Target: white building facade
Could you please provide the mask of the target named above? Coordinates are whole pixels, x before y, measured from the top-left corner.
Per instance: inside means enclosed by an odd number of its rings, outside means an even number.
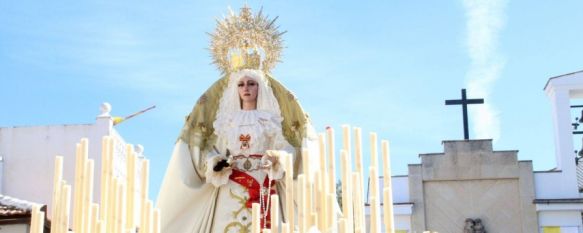
[[[111,109],[108,103],[104,103],[101,114],[97,116],[96,121],[92,124],[51,125],[47,126],[29,126],[0,128],[0,154],[1,158],[0,165],[0,194],[47,205],[49,215],[52,210],[52,203],[53,183],[56,155],[63,156],[63,180],[72,185],[72,190],[74,185],[76,153],[76,145],[83,138],[87,138],[89,142],[88,153],[88,158],[94,160],[94,188],[93,199],[96,204],[100,201],[102,142],[104,136],[114,137],[114,175],[123,181],[126,176],[126,143],[113,126],[113,119],[109,113]],[[140,160],[144,158],[142,146],[138,145],[135,150]],[[137,180],[135,190],[139,194],[141,181]],[[135,178],[140,179],[140,165]]]

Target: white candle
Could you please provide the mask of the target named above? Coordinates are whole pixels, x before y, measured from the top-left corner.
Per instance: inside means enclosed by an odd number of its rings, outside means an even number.
[[[327,232],[331,232],[335,230],[337,226],[336,217],[336,206],[338,205],[336,197],[337,196],[332,193],[328,193],[327,195],[328,199],[328,205],[327,209],[328,215],[328,221]]]
[[[117,208],[119,205],[119,201],[117,193],[118,193],[118,179],[115,177],[113,177],[112,182],[112,188],[110,189],[111,193],[109,194],[111,194],[110,198],[112,202],[112,204],[109,208],[110,211],[108,220],[107,222],[108,228],[107,232],[117,232],[117,217],[118,219],[117,212]]]
[[[379,193],[379,182],[378,180],[379,178],[375,168],[370,166],[369,171],[371,183],[371,191],[370,196],[371,204],[370,209],[371,207],[371,233],[380,231],[380,215],[379,210],[380,212]],[[376,200],[373,203],[372,200]]]
[[[35,216],[36,222],[37,227],[35,227],[35,232],[33,233],[43,233],[44,231],[44,217],[45,215],[43,211],[40,211],[36,213],[36,218]]]
[[[285,204],[286,210],[286,214],[287,222],[290,226],[294,226],[294,204],[293,185],[294,187],[293,178],[293,155],[288,153],[285,157],[285,161],[286,170],[285,179],[286,201],[285,199],[286,205]]]
[[[90,211],[89,208],[90,208],[88,200],[89,196],[89,183],[93,177],[89,177],[89,174],[93,172],[93,170],[89,171],[88,156],[88,151],[89,143],[87,138],[82,138],[80,142],[81,147],[80,148],[80,152],[84,162],[82,165],[84,166],[82,176],[82,186],[80,201],[80,212],[81,216],[80,219],[81,229],[80,227],[81,233],[89,232],[89,228],[88,221],[89,221],[88,216]]]
[[[126,197],[127,225],[129,228],[134,227],[134,210],[135,212],[134,203],[134,198],[135,176],[135,160],[136,158],[133,145],[127,143],[126,147],[127,161],[127,168],[126,181],[127,187]]]
[[[353,229],[353,216],[352,195],[353,190],[351,183],[351,173],[352,173],[350,165],[349,154],[344,150],[341,151],[342,173],[342,194],[343,216],[345,219],[348,229]]]
[[[384,202],[383,206],[384,210],[384,219],[385,231],[389,233],[394,233],[395,229],[394,230],[393,209],[393,203],[392,196],[391,187],[385,187],[383,191],[384,195]]]
[[[356,127],[354,128],[355,146],[355,166],[356,170],[359,174],[363,174],[363,168],[362,149],[362,143],[361,128]]]
[[[40,230],[38,230],[39,226],[38,219],[37,221],[38,215],[39,210],[40,212],[40,207],[37,205],[32,205],[31,216],[31,224],[30,233],[36,233]]]
[[[351,147],[350,130],[350,126],[346,124],[344,125],[342,125],[343,133],[343,148],[350,156],[351,152]]]
[[[69,227],[70,208],[71,204],[71,186],[69,185],[64,185],[61,192],[62,196],[62,201],[63,211],[60,212],[63,214],[61,218],[62,219],[62,223],[60,229],[62,232],[68,231]]]
[[[361,193],[362,188],[360,179],[361,175],[357,172],[353,172],[352,175],[353,186],[356,191],[354,194],[355,195],[353,199],[354,205],[353,203],[354,209],[354,226],[355,230],[359,230],[360,231],[365,228],[364,217],[364,202],[362,198],[362,191]]]
[[[319,133],[318,135],[319,147],[320,171],[321,172],[323,173],[327,171],[326,156],[325,136],[323,133]]]
[[[298,200],[298,216],[300,233],[305,233],[307,228],[308,221],[308,215],[307,211],[308,211],[306,204],[306,197],[305,186],[306,180],[304,174],[299,174],[297,180],[298,178],[298,188],[297,192],[299,197]]]
[[[118,190],[119,194],[118,198],[120,199],[119,212],[119,220],[120,222],[118,228],[120,233],[121,232],[125,232],[126,228],[127,214],[126,208],[127,210],[126,203],[126,196],[127,198],[126,192],[126,188],[124,184],[120,182],[119,185],[120,186]]]
[[[327,127],[327,132],[328,154],[328,179],[329,177],[328,186],[329,184],[328,190],[329,190],[335,194],[335,193],[336,185],[336,178],[335,161],[335,157],[334,136],[334,132],[333,128],[329,127],[328,129]]]
[[[90,232],[94,233],[98,232],[98,228],[97,224],[99,220],[99,205],[95,203],[92,203],[91,206],[91,230]]]
[[[348,230],[349,229],[345,218],[340,218],[338,222],[339,228],[339,233],[349,233]]]
[[[90,232],[91,228],[91,205],[93,202],[93,195],[94,187],[93,189],[94,181],[94,162],[91,158],[86,161],[85,176],[86,178],[84,183],[85,183],[83,206],[83,213],[85,216],[83,220],[84,232]]]
[[[290,227],[288,226],[291,226],[287,223],[283,223],[281,224],[282,232],[283,233],[290,233]]]
[[[161,222],[160,209],[156,208],[155,207],[153,214],[153,222],[152,233],[161,233]]]
[[[60,196],[60,190],[62,178],[63,158],[62,156],[56,156],[55,159],[54,169],[53,184],[53,194],[51,212],[51,220],[54,221],[58,219],[58,210],[59,205],[58,201]]]
[[[376,207],[378,204],[377,200],[371,195],[370,202],[371,200],[371,209],[370,228],[370,233],[379,233],[379,230],[377,225],[378,223],[378,214],[377,210],[378,210]]]
[[[152,231],[153,226],[152,222],[153,218],[153,204],[151,200],[149,200],[146,202],[145,211],[145,216],[144,233],[151,233]]]
[[[101,211],[100,216],[100,220],[104,220],[106,215],[107,215],[108,199],[109,178],[107,172],[108,174],[109,158],[109,150],[108,145],[109,147],[108,139],[109,141],[109,136],[105,136],[102,138],[101,157],[101,175],[100,198],[100,205]]]
[[[378,145],[377,138],[377,134],[373,132],[371,132],[370,135],[370,142],[371,162],[371,166],[375,167],[375,169],[378,169],[378,150],[377,152]]]
[[[142,161],[141,176],[141,196],[142,208],[144,208],[148,199],[148,192],[149,164],[149,160],[145,159]],[[142,212],[141,222],[145,224],[146,212],[147,211],[140,211]],[[143,225],[141,229],[144,229],[145,225],[144,227]]]
[[[262,233],[271,233],[271,230],[269,229],[264,229],[263,228]]]
[[[82,188],[82,176],[84,172],[84,166],[85,162],[82,157],[81,152],[81,147],[80,143],[76,144],[75,167],[74,189],[73,196],[74,194],[73,201],[73,226],[72,226],[74,230],[80,230],[81,228],[79,220],[81,216],[80,207],[81,199],[80,201],[81,196],[80,196]]]
[[[324,204],[326,203],[321,201],[325,199],[326,198],[323,198],[322,182],[323,178],[321,171],[317,171],[314,186],[314,208],[317,215],[321,216],[316,223],[317,223],[318,229],[323,230],[325,225],[324,223],[326,218],[324,216],[325,209]]]
[[[270,217],[271,217],[270,222],[271,220],[271,228],[273,232],[279,232],[279,196],[277,195],[271,195],[271,207],[270,205],[271,210]]]
[[[260,225],[260,208],[259,203],[253,203],[252,206],[252,233],[260,233],[261,226]]]
[[[384,188],[390,190],[384,194],[388,197],[387,202],[391,204],[386,205],[385,214],[388,218],[385,223],[386,225],[386,229],[390,229],[392,231],[387,231],[392,233],[394,230],[394,226],[393,207],[392,188],[391,165],[390,160],[389,141],[383,139],[381,143],[382,147],[383,158],[384,184]]]
[[[383,158],[383,162],[384,180],[383,178],[385,187],[390,187],[391,185],[391,167],[390,158],[389,147],[389,143],[386,139],[381,141],[382,147]]]

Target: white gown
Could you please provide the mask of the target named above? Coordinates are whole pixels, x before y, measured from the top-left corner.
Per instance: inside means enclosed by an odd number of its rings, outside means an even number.
[[[293,148],[285,139],[282,134],[281,119],[268,112],[256,110],[247,111],[242,110],[222,119],[217,119],[214,124],[215,132],[218,136],[216,150],[207,153],[207,164],[197,164],[196,161],[205,161],[205,159],[200,160],[197,153],[191,154],[187,144],[180,140],[177,142],[162,185],[157,205],[162,209],[162,232],[173,233],[210,232],[251,232],[251,222],[250,193],[249,189],[234,181],[232,175],[230,180],[228,175],[236,173],[255,180],[254,186],[266,187],[268,181],[281,179],[283,174],[283,166],[271,171],[271,177],[267,177],[267,170],[260,168],[261,160],[267,150],[285,150],[293,155]],[[233,172],[228,167],[219,172],[211,171],[216,162],[223,159],[228,149],[230,155],[229,159]],[[282,187],[282,182],[276,181],[277,185],[271,186],[271,193],[276,192],[276,186]],[[245,179],[238,177],[250,185],[251,179]],[[269,205],[265,204],[262,208],[267,211]],[[256,194],[254,202],[260,202]],[[281,197],[280,202],[285,199]]]

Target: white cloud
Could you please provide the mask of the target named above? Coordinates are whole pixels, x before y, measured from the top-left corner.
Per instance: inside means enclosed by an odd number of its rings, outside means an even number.
[[[465,8],[467,21],[466,24],[467,35],[466,39],[468,54],[471,60],[470,68],[467,74],[468,98],[485,98],[485,105],[470,107],[471,117],[476,138],[489,138],[500,139],[500,120],[498,112],[494,104],[490,100],[490,96],[494,84],[500,77],[500,73],[504,66],[504,60],[497,50],[500,32],[504,25],[505,16],[504,11],[507,4],[507,0],[490,0],[486,1],[476,0],[464,0],[463,4]]]

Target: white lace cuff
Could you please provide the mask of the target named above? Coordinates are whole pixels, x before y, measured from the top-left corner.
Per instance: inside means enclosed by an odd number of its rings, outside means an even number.
[[[283,178],[284,172],[284,168],[282,165],[280,158],[283,158],[283,155],[287,153],[286,151],[278,150],[267,150],[264,156],[262,157],[261,162],[262,167],[265,169],[269,177],[273,180],[279,180]]]
[[[229,176],[230,176],[232,172],[232,168],[229,166],[230,167],[225,167],[220,171],[216,172],[212,169],[217,165],[219,161],[228,159],[223,155],[218,155],[207,159],[207,169],[205,174],[206,176],[206,182],[212,184],[216,187],[227,184],[229,180]]]

